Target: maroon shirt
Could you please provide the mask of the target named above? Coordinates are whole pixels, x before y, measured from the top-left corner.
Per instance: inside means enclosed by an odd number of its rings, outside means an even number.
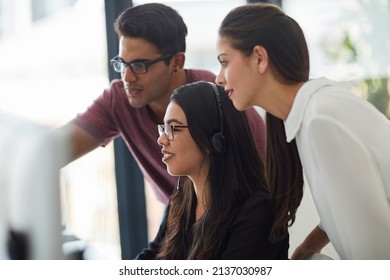
[[[99,96],[85,112],[77,115],[73,122],[84,129],[99,141],[103,147],[116,137],[121,136],[124,140],[131,153],[137,162],[142,172],[155,192],[158,199],[167,205],[169,197],[175,188],[177,183],[177,177],[168,174],[165,164],[162,161],[161,147],[157,144],[158,132],[154,121],[150,117],[146,106],[142,108],[135,108],[130,105],[126,96],[123,85],[122,80],[113,80],[110,87],[104,90],[103,94]],[[248,110],[248,116],[258,144],[263,155],[265,150],[265,126],[263,121],[259,114],[253,108]],[[190,83],[203,80],[213,82],[215,81],[215,74],[204,70],[186,70],[187,83]]]

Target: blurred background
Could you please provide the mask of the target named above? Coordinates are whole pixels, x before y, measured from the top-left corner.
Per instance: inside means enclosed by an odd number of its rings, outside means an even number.
[[[219,69],[215,48],[218,26],[224,16],[233,8],[248,2],[235,0],[192,1],[188,0],[163,1],[53,0],[0,0],[0,112],[10,113],[45,126],[53,128],[64,124],[84,109],[108,86],[111,75],[109,68],[110,53],[114,53],[117,43],[113,38],[113,20],[119,15],[117,1],[124,7],[151,2],[161,2],[175,8],[182,16],[188,27],[186,68],[204,68],[216,73]],[[386,0],[285,0],[272,2],[279,3],[285,11],[301,25],[308,41],[311,58],[311,78],[323,76],[343,82],[357,94],[367,99],[389,118],[390,36],[390,3]],[[136,183],[140,192],[125,195],[139,198],[146,202],[136,209],[127,203],[117,199],[123,195],[123,189],[119,189],[118,161],[115,157],[115,146],[121,143],[113,143],[104,148],[100,148],[63,168],[61,172],[61,192],[63,215],[63,223],[71,233],[93,245],[111,259],[129,259],[154,236],[160,223],[164,206],[158,201],[146,182]],[[291,254],[295,248],[319,221],[309,191],[306,187],[303,203],[298,212],[297,221],[291,229]],[[328,245],[323,252],[334,258],[338,258],[332,246]],[[141,217],[140,222],[134,216]]]

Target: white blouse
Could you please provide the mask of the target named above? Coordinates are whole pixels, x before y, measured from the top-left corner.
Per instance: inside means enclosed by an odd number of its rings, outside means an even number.
[[[341,259],[390,259],[390,121],[372,105],[367,101],[349,92],[335,83],[323,78],[310,80],[302,86],[295,99],[290,113],[285,123],[285,129],[288,143],[295,138],[300,156],[307,184],[310,188],[320,219],[320,226],[327,234],[331,242]]]

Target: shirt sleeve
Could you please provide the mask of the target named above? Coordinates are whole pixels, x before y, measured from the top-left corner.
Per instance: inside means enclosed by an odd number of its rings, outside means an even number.
[[[260,193],[250,199],[239,213],[230,230],[226,246],[221,255],[222,259],[248,260],[251,259],[287,259],[288,255],[288,237],[281,242],[273,244],[269,240],[269,235],[272,223],[272,213],[270,204],[266,195]]]
[[[74,123],[85,130],[100,142],[102,146],[106,145],[113,139],[119,135],[118,127],[117,126],[114,113],[119,110],[117,104],[124,103],[126,102],[123,95],[123,90],[121,90],[121,84],[116,80],[114,80],[109,88],[105,89],[103,93],[88,107],[86,111],[77,115],[73,120]]]
[[[321,225],[327,233],[332,243],[342,258],[365,259],[390,258],[390,212],[384,185],[381,173],[370,150],[364,144],[349,128],[326,116],[320,116],[310,121],[306,130],[307,146],[306,164],[310,165],[309,183],[321,220]]]

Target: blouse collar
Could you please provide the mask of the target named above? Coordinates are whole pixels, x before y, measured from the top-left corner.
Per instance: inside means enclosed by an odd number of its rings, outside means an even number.
[[[317,79],[309,80],[299,89],[295,98],[290,112],[287,118],[284,123],[285,127],[286,139],[287,142],[291,142],[296,136],[302,124],[307,104],[312,95],[316,92],[321,88],[325,86],[332,85],[333,82],[325,78],[319,78]]]

